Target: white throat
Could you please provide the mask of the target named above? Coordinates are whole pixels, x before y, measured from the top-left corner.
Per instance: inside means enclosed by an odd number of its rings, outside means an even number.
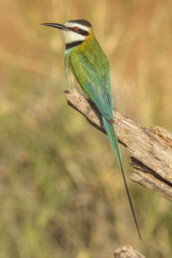
[[[75,32],[71,31],[63,30],[62,33],[63,33],[63,37],[65,42],[65,44],[71,43],[77,41],[83,41],[87,38],[83,35],[81,35]]]

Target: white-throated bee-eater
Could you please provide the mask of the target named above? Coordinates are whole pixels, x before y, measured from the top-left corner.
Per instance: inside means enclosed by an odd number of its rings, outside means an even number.
[[[117,158],[122,174],[127,194],[131,208],[134,219],[138,232],[140,238],[141,240],[141,236],[138,225],[125,177],[121,159],[120,152],[116,135],[114,127],[113,106],[113,102],[111,85],[110,78],[110,69],[108,60],[98,42],[94,34],[92,26],[89,21],[82,19],[77,20],[71,20],[67,22],[63,25],[54,23],[43,23],[42,25],[50,26],[61,30],[62,31],[66,47],[65,54],[65,69],[68,83],[70,88],[74,88],[87,98],[91,100],[99,110],[101,114],[105,129],[109,139],[112,148]]]

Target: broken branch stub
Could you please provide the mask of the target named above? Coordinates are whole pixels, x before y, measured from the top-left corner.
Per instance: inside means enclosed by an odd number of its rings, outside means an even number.
[[[133,181],[138,183],[169,200],[172,200],[172,135],[164,129],[157,126],[152,128],[144,128],[139,124],[124,116],[118,112],[114,110],[114,121],[116,133],[119,141],[121,143],[125,146],[129,153],[131,157],[131,165],[134,169],[134,170],[130,177]],[[65,97],[67,98],[68,104],[85,116],[89,123],[99,130],[105,133],[104,127],[102,121],[100,112],[96,108],[90,101],[86,99],[75,90],[67,89],[65,92]]]

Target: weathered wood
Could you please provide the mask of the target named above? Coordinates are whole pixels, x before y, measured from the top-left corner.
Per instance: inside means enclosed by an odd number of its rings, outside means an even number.
[[[126,147],[131,156],[131,164],[134,168],[134,170],[130,177],[133,181],[138,183],[142,185],[156,193],[168,199],[168,200],[172,200],[172,135],[164,129],[157,126],[149,129],[143,127],[137,123],[126,117],[114,110],[114,120],[116,133],[119,141],[121,143]],[[75,90],[68,89],[64,91],[68,102],[68,104],[84,115],[87,119],[89,123],[101,131],[105,133],[104,127],[102,121],[100,113],[93,104],[88,100],[87,100]]]
[[[114,256],[116,258],[145,258],[145,256],[144,256],[136,250],[132,248],[134,247],[128,246],[124,246],[120,248],[119,248],[115,251]]]

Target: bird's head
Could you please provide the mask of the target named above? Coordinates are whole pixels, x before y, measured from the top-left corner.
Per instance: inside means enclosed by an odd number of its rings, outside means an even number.
[[[74,46],[80,44],[85,41],[94,36],[91,23],[86,20],[82,19],[77,19],[79,20],[70,20],[63,25],[62,24],[52,23],[44,23],[41,25],[49,26],[62,30],[63,35],[66,46]]]

